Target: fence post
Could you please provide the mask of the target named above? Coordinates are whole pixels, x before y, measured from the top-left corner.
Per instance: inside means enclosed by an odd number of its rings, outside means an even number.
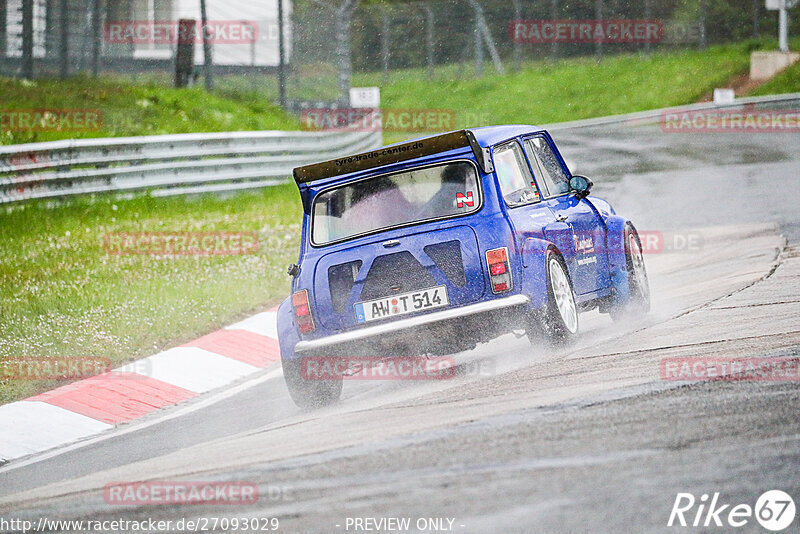
[[[706,5],[706,0],[700,0],[699,3],[700,34],[700,48],[704,50],[707,46],[706,19],[707,6]]]
[[[45,0],[45,6],[44,45],[45,51],[44,55],[49,61],[54,55],[55,47],[55,35],[54,28],[56,27],[55,22],[57,20],[55,16],[55,6],[58,0]]]
[[[644,20],[650,20],[652,15],[651,10],[651,0],[644,0]],[[649,55],[651,52],[651,43],[649,39],[647,39],[644,45],[646,55]]]
[[[92,74],[95,78],[98,76],[100,68],[100,54],[103,37],[103,27],[101,13],[101,4],[102,0],[94,0],[92,8],[92,23],[93,37],[92,60]]]
[[[434,71],[435,61],[434,57],[435,35],[434,31],[435,21],[434,12],[430,6],[424,3],[424,7],[426,14],[426,40],[427,62],[427,67],[428,79],[432,81],[435,75],[435,69]]]
[[[788,28],[789,24],[788,15],[788,0],[782,0],[782,4],[779,13],[779,48],[781,52],[789,52],[788,37]]]
[[[559,14],[559,0],[551,0],[551,17],[552,21],[558,20]],[[559,45],[555,38],[551,46],[551,53],[552,59],[557,59],[559,55]]]
[[[212,91],[214,87],[212,49],[207,30],[207,22],[208,24],[206,5],[206,0],[200,0],[201,14],[201,26],[203,46],[204,56],[204,74],[205,88],[208,92]]]
[[[479,76],[482,75],[484,56],[482,43],[485,43],[497,71],[499,75],[504,75],[505,71],[500,57],[493,40],[490,29],[486,21],[484,10],[478,0],[469,0],[475,12],[476,24],[475,30],[476,34],[476,57],[480,62],[480,71]]]
[[[753,38],[760,38],[760,12],[761,0],[753,0]]]
[[[390,61],[391,31],[391,18],[386,7],[381,7],[382,21],[381,44],[382,68],[382,76],[384,83],[388,83]]]
[[[279,101],[281,108],[285,110],[287,107],[287,88],[286,71],[285,48],[285,26],[283,0],[278,0],[278,20],[279,42]]]
[[[475,15],[474,36],[475,58],[476,77],[481,77],[483,74],[484,54],[483,47],[483,43],[477,11]]]
[[[521,44],[518,39],[514,39],[513,48],[513,71],[519,71],[521,67]],[[522,19],[522,14],[521,9],[520,0],[512,0],[514,12],[514,22],[515,24]]]
[[[7,16],[7,0],[0,0],[0,57],[6,57],[6,48]]]
[[[598,23],[603,20],[603,0],[595,0],[595,18]],[[601,59],[603,54],[603,44],[599,40],[595,42],[595,52],[598,58]]]
[[[60,76],[63,80],[69,76],[69,34],[70,20],[68,4],[68,0],[60,0],[60,5],[59,14],[61,22],[60,35]]]
[[[188,86],[194,71],[194,48],[197,24],[196,19],[180,19],[178,23],[178,35],[175,62],[175,88],[184,88]]]
[[[22,0],[22,74],[24,78],[31,79],[34,77],[34,29],[33,22],[34,0]]]
[[[358,6],[360,0],[343,0],[339,6],[335,8],[335,21],[334,21],[336,45],[336,53],[338,65],[338,77],[341,103],[346,106],[350,106],[350,92],[352,76],[351,41],[351,26],[353,13]],[[325,4],[318,3],[320,6]]]

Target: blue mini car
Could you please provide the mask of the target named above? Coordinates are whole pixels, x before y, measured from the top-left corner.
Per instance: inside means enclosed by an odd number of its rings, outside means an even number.
[[[499,126],[451,132],[295,169],[294,177],[300,191],[304,213],[299,263],[290,267],[293,294],[278,307],[278,331],[285,380],[294,402],[304,408],[336,403],[342,392],[342,379],[313,380],[304,373],[303,362],[310,358],[441,356],[468,350],[503,334],[524,330],[532,341],[564,342],[579,333],[578,313],[596,308],[618,319],[631,312],[642,313],[650,310],[649,286],[638,233],[631,222],[615,213],[609,203],[589,195],[593,183],[584,177],[571,174],[548,132],[533,126]]]

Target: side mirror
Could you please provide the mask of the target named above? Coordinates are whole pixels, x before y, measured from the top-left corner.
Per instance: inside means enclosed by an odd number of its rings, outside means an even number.
[[[593,186],[593,182],[585,176],[578,175],[574,175],[570,181],[570,189],[574,192],[576,197],[582,199],[589,195]]]
[[[300,271],[300,267],[296,264],[292,264],[287,268],[287,273],[289,276],[296,277],[299,275]]]

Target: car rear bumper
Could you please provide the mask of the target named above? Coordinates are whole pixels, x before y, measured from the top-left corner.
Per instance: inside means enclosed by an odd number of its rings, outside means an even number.
[[[480,314],[500,311],[529,305],[531,299],[524,295],[515,295],[507,297],[456,308],[452,308],[436,312],[359,329],[312,340],[299,341],[294,349],[295,354],[310,353],[317,353],[327,348],[353,344],[404,332],[466,317]]]

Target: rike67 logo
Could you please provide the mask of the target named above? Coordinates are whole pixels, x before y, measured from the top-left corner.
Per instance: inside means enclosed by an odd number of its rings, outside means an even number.
[[[674,502],[668,521],[667,526],[700,527],[707,529],[711,527],[729,527],[737,528],[747,526],[754,519],[765,529],[775,532],[783,531],[793,524],[796,513],[795,503],[790,495],[780,490],[771,490],[762,494],[757,500],[754,507],[747,504],[733,505],[721,502],[719,493],[714,493],[712,497],[704,493],[698,500],[692,493],[678,493]]]

